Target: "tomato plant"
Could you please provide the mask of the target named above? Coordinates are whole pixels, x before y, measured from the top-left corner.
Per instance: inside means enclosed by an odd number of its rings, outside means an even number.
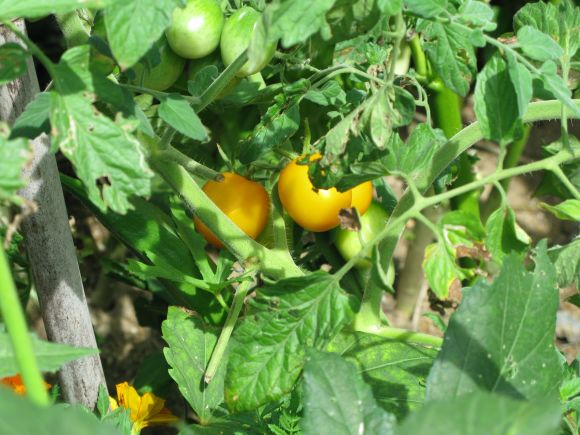
[[[580,10],[573,0],[492,2],[485,0],[122,0],[0,0],[0,383],[0,427],[15,433],[147,434],[151,425],[171,425],[182,433],[289,434],[576,434],[580,433],[579,299],[580,144],[576,122],[580,117]]]
[[[214,203],[246,234],[254,239],[259,236],[266,224],[268,218],[270,207],[269,197],[265,189],[259,184],[233,173],[227,172],[223,174],[224,180],[219,182],[209,181],[204,185],[203,190]],[[196,228],[205,238],[208,242],[217,247],[224,246],[216,237],[197,217],[195,223]]]
[[[220,42],[220,38],[224,22],[224,17],[220,6],[216,0],[188,0],[186,5],[183,9],[178,8],[173,11],[171,24],[166,31],[167,40],[172,50],[180,56],[187,59],[198,59],[208,55],[216,49]]]

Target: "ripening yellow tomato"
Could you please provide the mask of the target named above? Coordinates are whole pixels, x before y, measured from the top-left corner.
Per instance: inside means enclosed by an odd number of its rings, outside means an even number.
[[[351,189],[352,195],[351,207],[355,207],[361,216],[364,215],[369,208],[371,204],[373,197],[373,186],[371,180],[366,182],[362,183]]]
[[[260,235],[267,222],[270,209],[270,203],[268,194],[262,185],[230,172],[225,172],[223,182],[209,181],[204,185],[203,190],[212,201],[245,233],[253,239]],[[195,222],[196,229],[208,242],[217,247],[223,247],[223,243],[196,217]]]
[[[297,224],[306,229],[315,232],[320,232],[329,230],[339,225],[339,209],[351,207],[352,191],[340,192],[335,188],[327,189],[316,189],[311,182],[308,173],[308,166],[298,164],[296,158],[281,171],[278,184],[278,193],[283,207]],[[311,157],[311,161],[322,158],[318,153]]]

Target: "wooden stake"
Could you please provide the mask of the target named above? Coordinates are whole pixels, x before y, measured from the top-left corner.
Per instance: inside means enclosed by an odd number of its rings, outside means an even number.
[[[82,347],[97,347],[71,233],[56,161],[50,150],[50,138],[44,134],[32,141],[33,160],[24,172],[30,182],[19,194],[38,205],[38,211],[23,219],[22,228],[47,335],[51,341]],[[60,384],[65,400],[71,403],[79,403],[93,409],[97,399],[100,384],[106,385],[99,355],[82,358],[64,366],[59,373]],[[32,59],[28,59],[28,72],[18,79],[0,87],[0,119],[11,124],[40,90]],[[0,25],[0,45],[6,42],[18,42],[17,37],[7,29]],[[16,20],[15,25],[24,32],[25,25],[23,20]]]

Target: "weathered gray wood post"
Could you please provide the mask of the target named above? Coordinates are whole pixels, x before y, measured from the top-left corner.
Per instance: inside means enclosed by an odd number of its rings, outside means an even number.
[[[43,134],[32,141],[34,157],[31,164],[24,173],[30,180],[28,186],[20,191],[20,195],[36,203],[39,210],[24,219],[22,225],[36,289],[48,338],[53,341],[80,347],[97,348],[72,237],[55,157],[50,151],[50,138]],[[60,384],[65,400],[71,403],[81,403],[91,408],[95,405],[100,384],[106,385],[100,358],[96,355],[82,358],[66,365],[59,373]],[[29,58],[27,73],[19,79],[0,87],[0,119],[11,124],[40,90],[32,59]],[[12,32],[0,25],[0,45],[6,42],[18,42],[18,38]],[[25,31],[24,20],[14,22],[20,30]]]

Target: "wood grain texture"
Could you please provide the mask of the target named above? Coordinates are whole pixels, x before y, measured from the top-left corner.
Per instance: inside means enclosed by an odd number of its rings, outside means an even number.
[[[24,219],[22,227],[35,285],[38,295],[45,327],[50,340],[79,347],[97,347],[72,237],[55,157],[50,151],[50,138],[44,134],[32,141],[33,159],[23,175],[31,182],[18,194],[38,204],[38,211]],[[67,364],[59,373],[60,385],[66,402],[83,404],[92,409],[95,405],[100,384],[106,385],[100,358],[96,356],[88,356]],[[19,79],[0,87],[0,119],[11,124],[40,90],[32,59],[29,58],[27,73]],[[7,29],[0,25],[0,44],[18,39]],[[14,23],[24,32],[26,27],[21,19]]]

